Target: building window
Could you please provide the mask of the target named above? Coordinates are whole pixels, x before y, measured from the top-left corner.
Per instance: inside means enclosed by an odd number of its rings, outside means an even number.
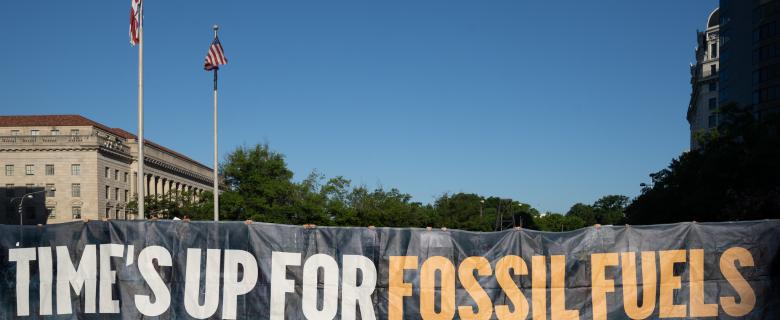
[[[124,201],[127,202],[129,201],[129,190],[124,190]]]
[[[30,183],[25,185],[25,193],[29,193],[33,191],[33,189],[35,186],[34,184]]]
[[[711,46],[710,52],[711,54],[711,58],[717,58],[718,54],[718,47],[717,43],[712,43]]]
[[[72,219],[81,219],[81,208],[79,207],[72,207]]]
[[[714,65],[710,65],[710,75],[712,76],[717,75],[717,66],[713,64]]]
[[[105,167],[105,171],[104,174],[105,178],[109,178],[110,174],[110,169],[109,167]]]
[[[56,217],[55,208],[51,207],[48,207],[46,208],[48,219],[55,219]]]
[[[14,184],[7,184],[5,185],[6,191],[5,189],[6,197],[14,197],[15,195]]]
[[[80,134],[79,129],[71,129],[70,131],[70,135],[73,136],[78,136]]]
[[[119,219],[120,215],[120,211],[121,211],[120,209],[116,209],[115,212],[115,219]]]
[[[71,175],[74,176],[79,176],[80,174],[80,164],[72,164],[71,167]]]
[[[717,108],[717,98],[710,98],[708,102],[708,104],[709,110],[713,110]]]
[[[52,164],[46,164],[45,167],[45,174],[49,176],[54,175],[54,165]]]
[[[715,82],[710,82],[709,85],[709,91],[712,92],[717,90],[717,83]]]
[[[56,129],[52,129],[54,130],[51,130],[50,134],[53,136],[58,136],[60,133],[60,131]]]
[[[119,188],[115,188],[114,196],[114,200],[119,200],[120,189]]]
[[[34,175],[34,165],[30,164],[26,164],[28,165],[25,165],[25,175]]]
[[[78,183],[73,183],[71,186],[71,193],[72,197],[81,197],[80,186],[80,184]]]
[[[14,136],[18,136],[20,132],[19,130],[11,130],[11,135]]]
[[[53,184],[46,184],[45,188],[46,196],[47,197],[55,197],[55,190],[56,192],[55,185]]]
[[[111,210],[110,208],[106,208],[105,213],[105,218],[110,218],[110,210]]]
[[[6,165],[5,168],[5,176],[13,176],[14,174],[14,165]]]
[[[709,128],[713,128],[717,125],[717,121],[716,116],[717,115],[713,114],[708,117],[708,124]]]
[[[126,182],[124,183],[128,182],[128,173],[126,172],[124,172],[123,178],[123,182]]]
[[[109,186],[105,186],[105,199],[110,199],[110,188]]]
[[[30,135],[33,136],[38,136],[40,132],[39,130],[35,129],[31,130],[30,131]]]
[[[114,173],[114,180],[118,181],[119,179],[119,170],[115,170]]]

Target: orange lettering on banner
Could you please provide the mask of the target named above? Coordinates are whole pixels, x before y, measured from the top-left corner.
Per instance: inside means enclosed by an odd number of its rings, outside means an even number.
[[[550,257],[551,259],[550,273],[551,275],[551,319],[560,319],[564,320],[573,319],[579,319],[579,312],[576,310],[566,310],[565,289],[565,275],[566,263],[564,255],[554,255]]]
[[[533,320],[546,320],[547,310],[547,303],[546,299],[547,295],[546,284],[547,280],[546,273],[546,256],[532,256],[532,298]]]
[[[689,281],[690,305],[690,317],[714,317],[718,315],[718,304],[705,304],[704,299],[704,250],[700,249],[689,249],[689,273],[690,277]]]
[[[412,295],[412,285],[408,283],[404,282],[404,271],[408,269],[417,269],[418,263],[418,256],[389,256],[388,301],[388,320],[401,320],[404,318],[403,313],[403,301],[404,297]]]
[[[591,274],[592,292],[592,304],[593,320],[607,320],[607,311],[606,294],[609,292],[614,292],[614,280],[610,279],[606,279],[606,266],[618,266],[618,253],[597,253],[595,254],[591,254],[591,262],[592,270]]]
[[[529,311],[529,305],[527,299],[512,278],[512,274],[519,276],[528,274],[527,266],[521,257],[514,255],[510,255],[502,258],[496,263],[496,268],[495,275],[497,281],[509,300],[513,305],[514,311],[510,313],[508,305],[496,305],[495,310],[496,316],[498,320],[520,319],[526,319]],[[515,271],[511,274],[509,270]]]
[[[731,285],[735,290],[739,296],[741,302],[737,303],[735,297],[720,297],[720,303],[725,313],[734,317],[740,317],[745,315],[752,311],[755,306],[756,300],[755,293],[752,288],[737,269],[734,262],[739,262],[740,267],[750,267],[754,266],[754,261],[750,252],[744,248],[738,247],[728,248],[721,256],[720,261],[720,269],[724,277]]]
[[[447,258],[440,256],[434,256],[426,260],[422,265],[420,273],[420,311],[422,319],[441,320],[449,320],[453,318],[455,313],[455,271],[452,262]],[[435,300],[436,294],[436,276],[437,270],[440,275],[440,311],[436,313],[436,305]]]
[[[656,272],[655,251],[645,251],[641,252],[642,278],[641,284],[643,293],[642,298],[642,306],[638,307],[638,294],[636,270],[636,254],[633,252],[625,252],[621,253],[622,282],[623,287],[624,307],[627,316],[633,319],[646,319],[652,314],[655,308],[656,300]]]
[[[473,256],[465,259],[460,265],[458,269],[458,273],[460,282],[463,287],[475,301],[479,312],[474,312],[473,307],[469,306],[458,306],[458,313],[461,319],[488,320],[492,315],[493,311],[493,307],[491,299],[480,285],[478,281],[474,276],[474,270],[477,270],[478,276],[488,276],[492,275],[492,269],[489,262],[486,258],[479,256]]]
[[[681,281],[681,277],[674,275],[674,264],[686,262],[686,250],[668,250],[659,252],[660,258],[660,281],[659,318],[681,318],[686,316],[686,305],[674,305],[674,291],[682,287]]]

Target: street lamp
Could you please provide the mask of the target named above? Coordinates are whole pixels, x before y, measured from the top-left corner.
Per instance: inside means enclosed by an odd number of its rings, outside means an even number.
[[[34,194],[43,193],[48,191],[52,191],[52,192],[56,191],[56,187],[50,187],[52,188],[27,193],[20,197],[17,197],[10,199],[11,204],[14,200],[19,199],[19,203],[18,210],[20,221],[19,225],[20,227],[20,239],[15,245],[19,247],[22,236],[23,216],[23,204],[24,200],[28,198],[32,199]]]
[[[480,201],[480,217],[484,216],[483,215],[483,208],[485,201],[486,200],[482,199]]]

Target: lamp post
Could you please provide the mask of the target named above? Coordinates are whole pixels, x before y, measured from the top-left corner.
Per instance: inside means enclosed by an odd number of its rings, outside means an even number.
[[[20,232],[20,236],[19,240],[16,244],[16,246],[19,246],[22,239],[23,215],[23,203],[26,198],[32,199],[34,194],[43,193],[49,191],[56,191],[56,188],[52,187],[50,189],[46,189],[27,193],[20,197],[17,197],[10,199],[11,204],[14,200],[19,199],[19,203],[18,210],[20,222],[19,225]]]
[[[521,213],[518,217],[519,218],[519,222],[518,224],[516,220],[515,222],[515,226],[513,227],[518,227],[522,228],[523,226],[523,218]],[[521,203],[517,203],[518,207],[520,210],[520,212],[522,213],[523,204]],[[514,218],[514,215],[513,216]]]

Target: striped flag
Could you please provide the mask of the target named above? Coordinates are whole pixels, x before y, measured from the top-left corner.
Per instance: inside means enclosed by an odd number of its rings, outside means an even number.
[[[218,69],[220,64],[221,65],[227,64],[227,60],[225,56],[224,52],[218,37],[215,37],[210,47],[205,59],[204,69],[208,71]]]
[[[130,19],[130,29],[129,27],[130,45],[134,46],[139,43],[140,39],[139,31],[142,26],[143,15],[142,12],[142,0],[131,0]]]

